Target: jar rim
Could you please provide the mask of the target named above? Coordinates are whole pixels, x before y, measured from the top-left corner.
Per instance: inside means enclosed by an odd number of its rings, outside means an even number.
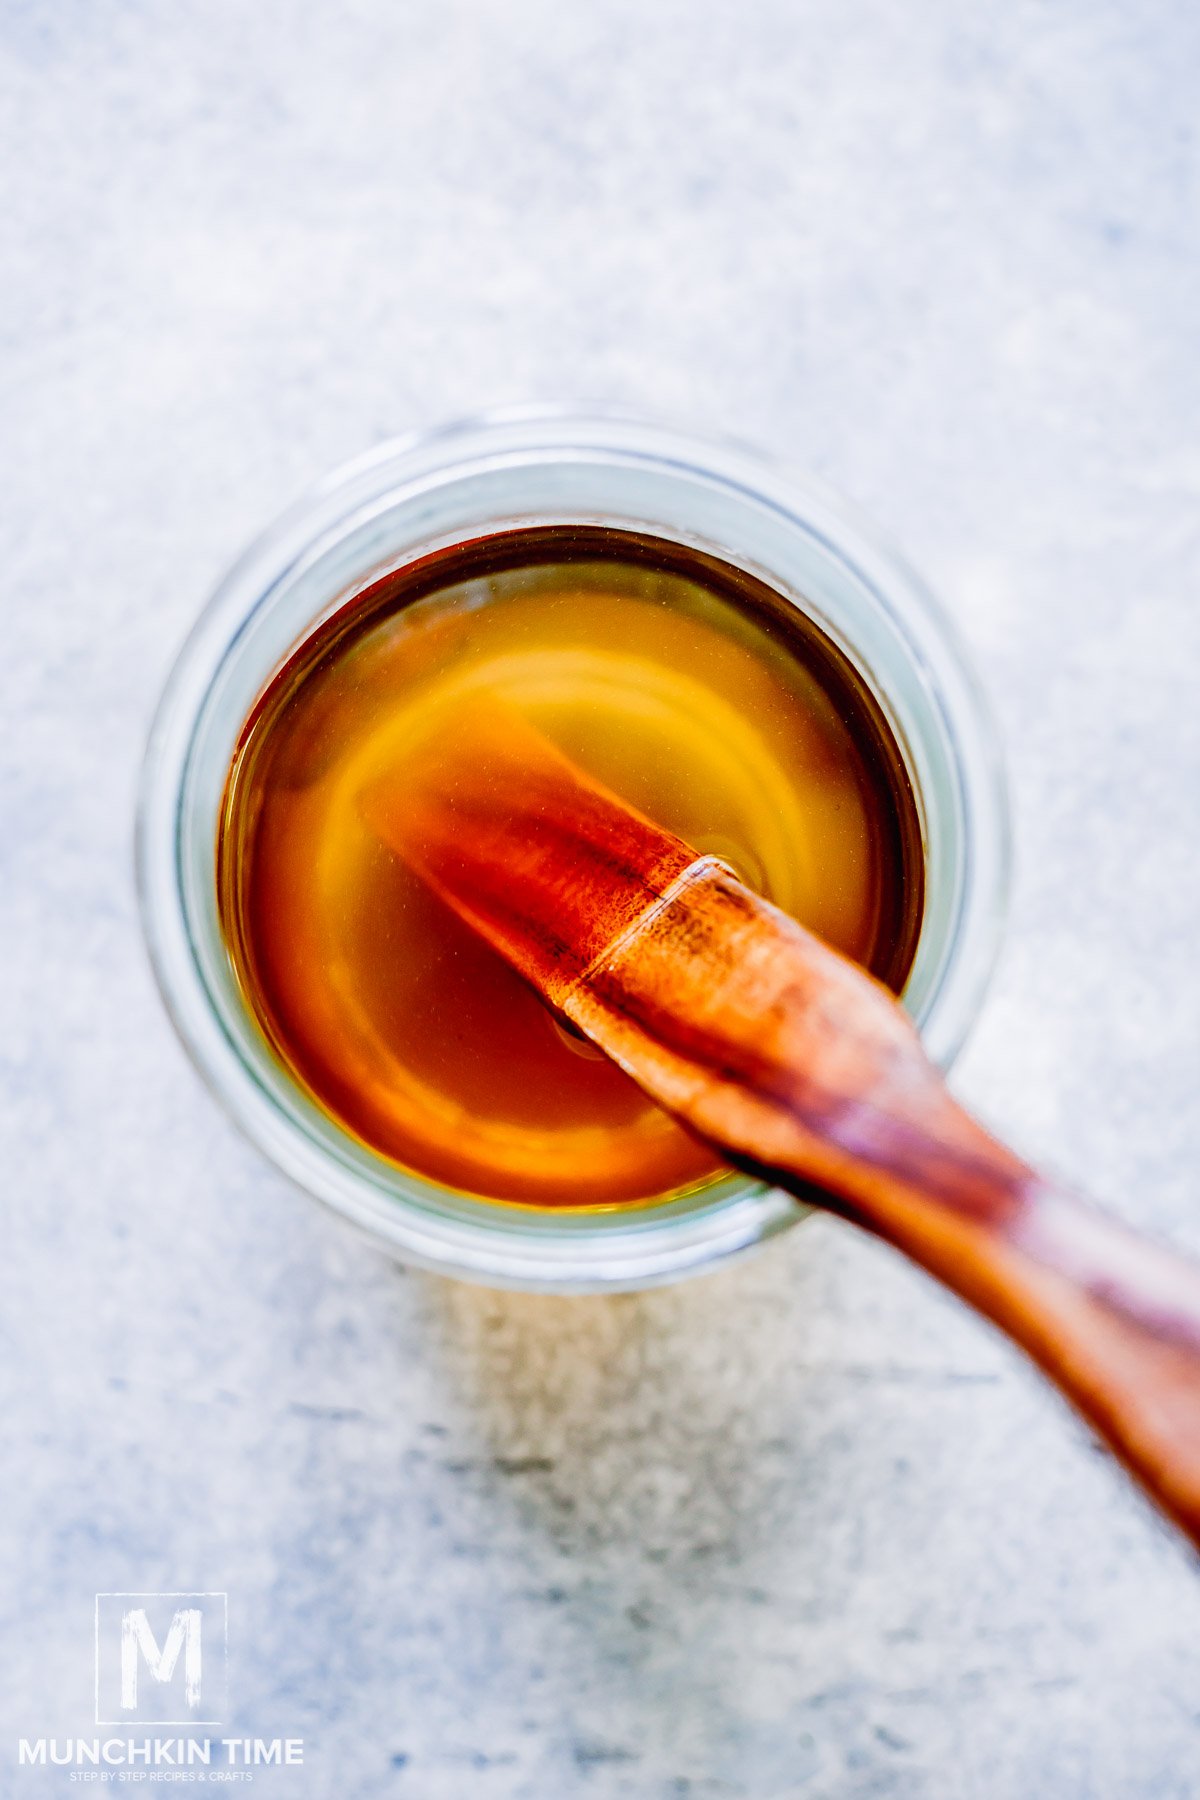
[[[812,614],[858,663],[897,731],[927,828],[939,830],[947,887],[927,943],[928,910],[905,996],[932,1057],[947,1068],[974,1021],[998,952],[1009,882],[1008,808],[998,742],[981,689],[945,612],[910,568],[853,509],[818,483],[738,442],[699,435],[609,408],[538,404],[489,412],[383,443],[322,477],[250,545],[217,586],[185,641],[164,687],[147,744],[138,799],[135,857],[143,930],[155,976],[178,1035],[203,1080],[246,1136],[292,1179],[411,1264],[492,1285],[574,1291],[616,1290],[654,1285],[713,1267],[798,1221],[809,1210],[790,1196],[738,1175],[661,1202],[602,1210],[525,1209],[451,1193],[366,1150],[319,1111],[264,1048],[254,1053],[256,1026],[232,991],[206,904],[205,882],[215,887],[215,831],[209,835],[220,748],[273,674],[292,625],[292,648],[360,587],[433,545],[440,521],[448,542],[461,541],[464,507],[483,507],[483,530],[511,523],[486,513],[501,495],[513,518],[545,523],[545,505],[522,514],[521,503],[549,496],[582,523],[570,495],[609,494],[594,517],[616,525],[614,493],[676,515],[637,523],[745,566]],[[825,583],[815,600],[802,575]],[[871,656],[893,658],[885,676]]]

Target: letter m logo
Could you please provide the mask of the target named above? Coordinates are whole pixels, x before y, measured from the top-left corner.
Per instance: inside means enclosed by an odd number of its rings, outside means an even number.
[[[98,1724],[149,1722],[167,1724],[220,1724],[225,1707],[227,1600],[225,1594],[108,1594],[96,1595],[96,1720]]]

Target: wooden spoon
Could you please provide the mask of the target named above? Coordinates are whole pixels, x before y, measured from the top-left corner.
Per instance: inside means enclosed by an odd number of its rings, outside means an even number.
[[[656,1101],[736,1164],[839,1214],[895,1245],[1001,1328],[1033,1358],[1109,1444],[1160,1507],[1200,1545],[1200,1266],[1144,1238],[1040,1174],[990,1135],[952,1099],[902,1008],[884,987],[747,888],[720,861],[698,855],[585,775],[523,720],[496,703],[447,706],[407,756],[363,792],[362,807],[370,826],[563,1015],[621,1066]]]

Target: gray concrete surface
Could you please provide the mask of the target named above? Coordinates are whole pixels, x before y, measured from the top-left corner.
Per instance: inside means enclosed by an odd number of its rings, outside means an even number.
[[[196,1083],[157,1004],[140,947],[129,873],[135,771],[156,689],[207,588],[246,539],[312,476],[390,433],[494,402],[581,392],[730,429],[790,455],[871,511],[949,600],[995,700],[1013,772],[1018,864],[1007,953],[957,1086],[999,1129],[1136,1220],[1200,1249],[1196,914],[1200,777],[1200,273],[1196,10],[1176,0],[899,6],[863,0],[343,4],[0,3],[0,448],[3,1335],[0,1791],[65,1794],[68,1773],[16,1767],[18,1737],[92,1735],[92,1605],[96,1590],[228,1590],[232,1729],[306,1738],[305,1769],[260,1772],[256,1790],[335,1800],[886,1797],[908,1800],[1177,1800],[1200,1792],[1200,1581],[1195,1566],[1013,1353],[886,1252],[822,1221],[731,1272],[668,1293],[582,1302],[504,1296],[397,1271],[295,1193],[236,1138]]]

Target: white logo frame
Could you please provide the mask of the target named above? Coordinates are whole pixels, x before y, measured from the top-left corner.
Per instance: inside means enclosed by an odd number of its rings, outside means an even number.
[[[173,1611],[178,1612],[182,1602],[220,1602],[220,1639],[219,1658],[222,1705],[227,1704],[228,1684],[228,1592],[142,1592],[96,1592],[94,1600],[94,1635],[95,1723],[99,1726],[115,1726],[133,1724],[172,1725],[219,1725],[224,1721],[218,1717],[192,1717],[181,1719],[140,1718],[136,1709],[120,1719],[101,1718],[101,1641],[100,1630],[101,1600],[132,1601],[170,1601],[176,1603]],[[201,1691],[202,1695],[210,1690],[206,1682]]]

